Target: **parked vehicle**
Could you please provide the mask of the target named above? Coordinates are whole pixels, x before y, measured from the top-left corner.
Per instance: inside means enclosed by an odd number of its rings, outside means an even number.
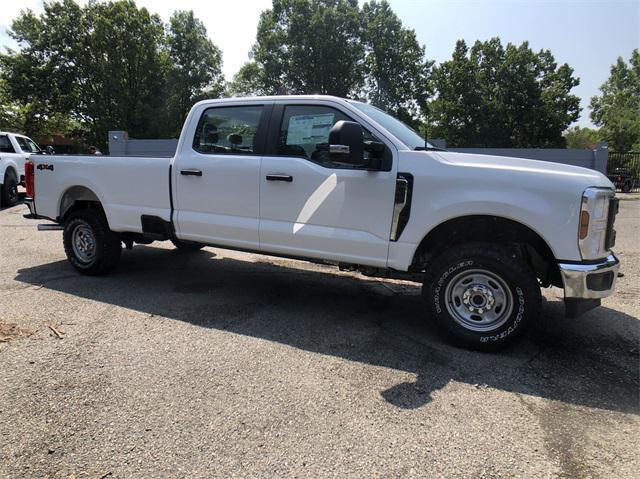
[[[619,264],[611,250],[615,237],[613,226],[618,203],[611,182],[597,171],[542,161],[442,151],[429,145],[409,127],[375,107],[355,101],[325,96],[275,96],[201,101],[194,106],[186,119],[174,158],[130,157],[58,156],[32,158],[27,170],[29,218],[47,218],[57,225],[41,225],[41,229],[63,228],[64,247],[69,261],[81,274],[106,274],[118,265],[122,246],[170,239],[178,249],[194,251],[205,245],[331,263],[369,275],[422,281],[427,313],[459,344],[480,349],[493,349],[511,342],[539,313],[541,301],[540,287],[557,286],[564,289],[567,316],[576,316],[596,306],[613,291]]]
[[[629,193],[640,185],[640,179],[633,172],[630,168],[621,167],[619,168],[615,168],[611,174],[607,175],[614,185],[616,189],[622,191],[620,192]]]
[[[32,154],[42,153],[37,144],[27,137],[22,135],[0,131],[0,206],[14,206],[18,201],[18,186],[24,184],[24,166],[25,162]]]

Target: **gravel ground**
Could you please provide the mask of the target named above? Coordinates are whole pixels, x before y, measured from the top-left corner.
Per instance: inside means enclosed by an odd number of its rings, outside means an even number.
[[[640,434],[640,278],[640,201],[621,202],[617,249],[625,276],[619,279],[616,294],[603,302],[603,306],[576,320],[564,320],[560,289],[546,291],[541,320],[513,348],[495,355],[460,350],[445,343],[424,318],[417,284],[374,280],[317,265],[208,248],[194,255],[183,255],[160,243],[125,251],[120,268],[107,278],[80,277],[65,261],[60,232],[36,232],[34,222],[23,219],[24,206],[0,211],[0,477],[100,478],[213,477],[638,477]]]

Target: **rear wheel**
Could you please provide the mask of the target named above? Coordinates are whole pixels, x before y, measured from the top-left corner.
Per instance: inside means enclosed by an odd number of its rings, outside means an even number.
[[[508,246],[488,243],[469,243],[449,250],[437,257],[428,267],[423,287],[423,297],[430,315],[435,318],[441,330],[457,344],[473,349],[494,350],[505,346],[515,339],[530,321],[538,315],[541,301],[540,288],[535,275],[527,263]]]
[[[63,235],[64,248],[68,259],[72,266],[82,274],[91,275],[101,275],[113,270],[117,265],[120,259],[122,246],[120,237],[109,229],[107,220],[102,210],[92,209],[73,212],[65,223]]]
[[[17,189],[18,183],[15,173],[12,171],[8,171],[5,175],[4,182],[1,186],[0,195],[0,200],[1,206],[8,207],[14,206],[18,202],[18,198],[19,198]]]
[[[171,241],[175,247],[181,251],[188,252],[192,252],[197,251],[202,249],[205,245],[200,243],[180,240],[173,238]]]

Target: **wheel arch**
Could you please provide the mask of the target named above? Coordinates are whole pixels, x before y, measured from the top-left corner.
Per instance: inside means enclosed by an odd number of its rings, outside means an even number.
[[[79,209],[96,208],[104,210],[101,202],[98,196],[88,187],[80,185],[76,185],[66,189],[60,199],[58,211],[58,218],[61,223],[74,211]]]
[[[17,163],[16,165],[14,161],[8,161],[0,172],[0,181],[3,185],[4,184],[4,180],[6,176],[9,172],[13,172],[13,173],[18,181],[20,181],[20,177],[18,173]]]
[[[468,215],[448,219],[431,229],[423,238],[414,252],[410,271],[421,271],[426,267],[430,260],[447,248],[464,243],[479,241],[513,245],[518,248],[540,280],[544,283],[562,286],[562,281],[556,259],[552,249],[547,241],[536,231],[526,224],[507,218],[495,215]]]

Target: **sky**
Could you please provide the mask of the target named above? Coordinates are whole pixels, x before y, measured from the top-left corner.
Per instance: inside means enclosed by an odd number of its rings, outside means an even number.
[[[389,0],[390,4],[405,26],[415,30],[419,41],[426,46],[427,58],[440,62],[450,58],[457,39],[464,39],[468,44],[498,36],[504,44],[509,42],[519,44],[526,39],[534,50],[550,49],[559,64],[568,63],[580,79],[580,85],[572,91],[581,98],[582,113],[577,125],[591,126],[588,105],[591,97],[597,94],[600,85],[607,79],[611,65],[621,56],[628,61],[634,48],[640,48],[640,0],[602,0],[598,1],[572,0],[557,1],[539,0]],[[260,13],[271,5],[271,0],[184,0],[177,2],[170,0],[137,0],[138,6],[143,6],[167,20],[175,9],[192,10],[205,25],[211,39],[223,52],[223,71],[227,79],[231,79],[248,57],[248,53],[254,41]],[[16,48],[16,44],[6,33],[6,29],[21,10],[29,8],[36,12],[42,12],[42,0],[17,0],[3,3],[3,14],[0,20],[0,47]]]

